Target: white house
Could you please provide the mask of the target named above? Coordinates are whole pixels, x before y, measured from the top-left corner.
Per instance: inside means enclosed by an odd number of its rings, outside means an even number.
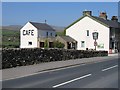
[[[105,12],[101,12],[99,17],[93,16],[92,17],[92,12],[90,11],[84,11],[83,14],[83,16],[74,22],[66,28],[66,35],[70,36],[71,37],[77,41],[77,48],[78,50],[95,49],[94,43],[95,41],[93,38],[93,37],[92,33],[94,32],[98,32],[98,34],[97,45],[96,50],[105,50],[109,52],[111,48],[114,52],[117,48],[118,50],[118,33],[120,33],[120,22],[119,24],[118,20],[116,16],[113,16],[111,20],[109,20],[108,21],[107,16]]]
[[[52,27],[45,23],[40,23],[32,22],[28,22],[20,31],[20,48],[35,48],[40,47],[40,38],[42,38],[55,37],[56,33],[54,29]],[[44,44],[42,43],[41,43],[42,45]]]

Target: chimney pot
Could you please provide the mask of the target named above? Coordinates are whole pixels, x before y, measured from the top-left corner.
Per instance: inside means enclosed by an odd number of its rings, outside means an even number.
[[[107,16],[106,12],[100,12],[100,13],[99,17],[104,19],[107,20]]]
[[[83,11],[83,16],[88,15],[92,16],[92,11]]]
[[[118,22],[118,20],[117,16],[112,16],[112,19],[110,20]]]

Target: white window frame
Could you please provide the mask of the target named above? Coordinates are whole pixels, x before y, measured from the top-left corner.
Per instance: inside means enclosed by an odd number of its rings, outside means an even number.
[[[84,48],[85,46],[85,41],[81,41],[81,47]],[[83,42],[84,42],[84,43],[83,44]]]

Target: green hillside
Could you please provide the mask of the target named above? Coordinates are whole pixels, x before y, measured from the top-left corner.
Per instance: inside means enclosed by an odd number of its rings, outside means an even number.
[[[14,31],[16,30],[12,31],[14,30],[2,30],[2,47],[5,48],[18,48],[20,43],[20,32],[18,31]]]

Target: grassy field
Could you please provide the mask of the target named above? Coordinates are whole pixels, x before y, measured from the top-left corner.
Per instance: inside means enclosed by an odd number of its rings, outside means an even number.
[[[5,47],[8,48],[16,48],[14,47],[18,48],[20,44],[19,41],[20,43],[20,35],[19,31],[7,30],[2,30],[2,47],[5,48]]]
[[[56,32],[56,34],[60,36],[64,36],[64,34],[65,36],[64,31],[60,31],[62,32]]]

